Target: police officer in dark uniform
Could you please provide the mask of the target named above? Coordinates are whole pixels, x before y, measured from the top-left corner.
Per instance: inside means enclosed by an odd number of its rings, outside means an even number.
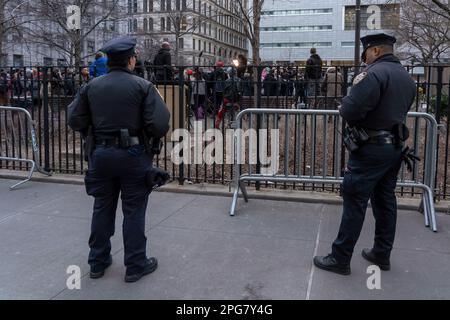
[[[88,261],[91,267],[90,278],[100,278],[112,263],[110,238],[114,233],[116,211],[119,195],[121,195],[124,218],[123,224],[124,258],[126,269],[125,282],[134,282],[157,269],[157,260],[146,256],[145,215],[149,195],[152,189],[147,178],[152,171],[151,156],[146,149],[148,139],[158,139],[166,135],[169,129],[170,114],[159,93],[151,83],[137,76],[133,72],[137,60],[136,39],[128,37],[122,37],[108,42],[101,51],[108,55],[108,74],[95,79],[80,89],[75,99],[69,107],[69,125],[73,130],[81,132],[94,147],[87,149],[89,165],[85,180],[86,192],[95,198],[89,243],[90,249]]]
[[[395,236],[397,208],[395,192],[397,177],[404,155],[402,151],[402,141],[406,140],[404,123],[408,112],[414,101],[416,89],[412,78],[393,54],[393,48],[396,38],[385,34],[375,34],[360,38],[364,48],[363,61],[368,65],[361,74],[356,77],[350,94],[343,99],[340,114],[349,126],[345,137],[347,149],[351,150],[343,181],[342,190],[344,204],[342,219],[338,235],[332,246],[332,253],[324,257],[314,257],[314,263],[318,268],[344,275],[351,274],[350,263],[354,248],[362,228],[369,199],[376,222],[374,244],[372,249],[363,249],[362,257],[384,270],[390,270],[390,256]]]

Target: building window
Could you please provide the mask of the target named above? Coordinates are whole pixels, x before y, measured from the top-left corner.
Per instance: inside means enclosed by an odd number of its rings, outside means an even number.
[[[325,8],[323,9],[309,9],[289,10],[272,10],[262,11],[261,14],[263,16],[281,16],[300,15],[309,15],[328,14],[332,14],[334,9],[330,8]]]
[[[87,41],[87,48],[88,54],[94,53],[95,51],[95,42],[93,41]]]
[[[53,66],[53,59],[48,57],[44,57],[43,59],[44,65],[45,66],[49,67]]]
[[[148,5],[149,10],[147,11],[152,12],[153,12],[154,7],[153,6],[153,0],[149,0],[149,7]]]
[[[264,32],[272,32],[276,31],[278,32],[282,32],[297,31],[295,32],[301,31],[305,32],[306,31],[328,31],[332,30],[332,25],[310,25],[306,26],[290,26],[270,27],[261,27],[261,31]]]
[[[180,0],[176,0],[176,10],[179,11],[180,11],[181,7],[180,9]]]
[[[167,19],[166,25],[166,29],[167,31],[171,31],[171,20],[169,16]],[[177,28],[176,26],[175,28]]]
[[[397,29],[399,25],[400,7],[398,4],[386,4],[377,6],[381,8],[381,18],[380,25],[381,29],[386,30],[393,30]],[[344,21],[344,30],[355,30],[356,12],[355,6],[345,6]],[[369,18],[373,13],[368,10],[369,6],[364,4],[361,8],[361,30],[369,30],[368,22]]]
[[[167,11],[170,11],[168,12],[172,11],[171,0],[167,0],[167,6],[166,7]]]
[[[184,38],[179,38],[178,45],[179,43],[179,49],[184,49]]]
[[[139,1],[135,0],[133,2],[133,12],[136,13],[138,12],[138,2]]]
[[[145,0],[143,2],[143,11],[144,13],[148,12],[148,2],[149,1]]]
[[[186,31],[187,29],[188,24],[187,21],[187,17],[185,16],[184,15],[181,19],[181,23],[180,28],[182,31]]]
[[[154,25],[153,18],[149,18],[148,21],[148,28],[150,32],[152,32],[154,27]]]
[[[196,46],[196,39],[193,39],[193,50],[195,50]]]
[[[183,11],[187,9],[187,1],[186,0],[182,0],[182,9]]]
[[[324,47],[332,47],[332,42],[299,42],[297,43],[261,43],[261,48],[290,48],[294,47],[301,48]]]
[[[345,42],[341,42],[341,46],[344,47],[349,47],[354,48],[355,46],[355,42],[353,41],[343,41]],[[362,48],[363,48],[362,44],[361,47]]]
[[[165,5],[165,0],[161,0],[160,3],[160,11],[165,11],[166,10]]]
[[[165,31],[165,18],[162,17],[160,21],[161,21],[161,31]]]
[[[148,22],[147,18],[144,18],[143,23],[143,27],[145,34],[148,30]]]

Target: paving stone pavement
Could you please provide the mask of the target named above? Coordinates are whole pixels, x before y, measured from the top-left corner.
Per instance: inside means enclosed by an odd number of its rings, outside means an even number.
[[[112,241],[114,262],[102,279],[92,280],[88,277],[89,269],[87,261],[91,208],[94,200],[86,195],[83,186],[29,182],[16,191],[7,190],[13,181],[0,178],[0,299],[206,299],[231,299],[235,300],[274,299],[298,300],[311,299],[450,299],[450,216],[438,213],[439,233],[434,233],[423,226],[423,216],[416,212],[399,211],[397,236],[392,258],[392,271],[381,273],[381,290],[368,290],[367,285],[369,263],[360,256],[361,249],[372,245],[374,222],[370,209],[352,261],[352,275],[341,276],[319,270],[312,265],[312,256],[327,254],[336,235],[341,217],[341,207],[333,205],[262,200],[239,201],[237,215],[233,217],[227,216],[231,199],[224,197],[155,192],[151,196],[147,214],[146,229],[148,240],[148,254],[159,259],[159,269],[134,284],[124,283],[123,248],[121,231],[122,217],[118,208],[116,233]],[[68,290],[66,283],[69,276],[66,271],[70,265],[80,266],[82,277],[80,290]]]

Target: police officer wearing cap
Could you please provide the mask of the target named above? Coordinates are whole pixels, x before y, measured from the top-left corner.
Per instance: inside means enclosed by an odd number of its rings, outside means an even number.
[[[156,258],[146,258],[145,213],[151,188],[146,181],[147,174],[152,170],[151,157],[146,151],[146,138],[158,139],[166,135],[169,129],[170,114],[159,93],[151,83],[133,74],[137,58],[136,39],[127,37],[110,40],[101,50],[108,55],[108,73],[91,81],[80,89],[75,99],[69,107],[69,125],[73,130],[81,132],[87,140],[91,139],[94,147],[87,150],[89,165],[85,180],[87,194],[95,197],[89,242],[90,250],[88,261],[91,267],[90,278],[101,278],[112,262],[110,237],[114,234],[116,210],[119,196],[121,194],[124,218],[123,222],[124,258],[126,269],[125,282],[134,282],[155,270],[158,264]]]
[[[405,128],[403,124],[415,98],[416,87],[413,81],[398,59],[393,53],[395,38],[385,34],[375,34],[360,38],[364,48],[362,59],[368,66],[355,78],[350,94],[343,99],[340,114],[347,123],[352,135],[345,138],[349,140],[347,148],[351,150],[342,185],[343,203],[343,214],[338,235],[332,246],[332,253],[324,257],[314,257],[314,263],[318,268],[340,274],[347,275],[351,273],[350,263],[355,245],[359,237],[363,224],[369,199],[376,223],[373,248],[362,250],[362,256],[371,263],[377,265],[383,270],[390,270],[390,257],[394,241],[396,226],[397,206],[395,192],[397,177],[403,159],[402,144],[397,142],[407,140],[399,134],[399,128]]]

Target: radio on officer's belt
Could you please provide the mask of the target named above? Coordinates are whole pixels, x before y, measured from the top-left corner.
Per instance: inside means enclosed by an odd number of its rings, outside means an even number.
[[[128,129],[120,129],[120,147],[123,148],[128,148],[130,146],[129,139],[130,137]]]

